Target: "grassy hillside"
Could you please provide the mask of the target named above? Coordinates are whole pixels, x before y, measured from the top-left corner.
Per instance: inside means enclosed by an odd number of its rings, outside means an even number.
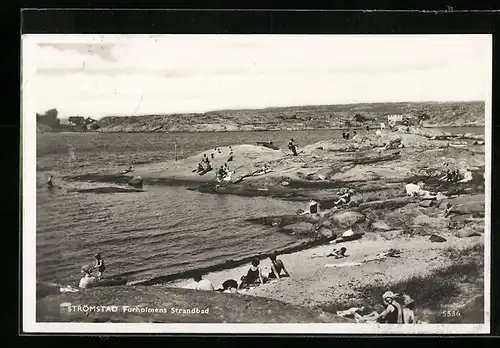
[[[201,114],[186,114],[152,115],[120,117],[112,116],[103,118],[99,122],[99,132],[164,132],[187,131],[222,131],[253,130],[310,129],[354,127],[363,127],[368,124],[374,125],[387,120],[387,115],[394,114],[402,114],[414,123],[418,123],[419,119],[423,119],[422,125],[428,127],[451,126],[483,126],[485,122],[485,115],[484,102],[467,102],[447,103],[430,102],[426,103],[382,103],[285,107],[248,110],[229,110],[213,111]]]

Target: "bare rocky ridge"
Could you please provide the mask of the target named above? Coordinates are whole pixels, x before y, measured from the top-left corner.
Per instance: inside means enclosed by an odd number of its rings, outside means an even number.
[[[231,110],[213,111],[201,114],[182,114],[131,116],[122,117],[114,116],[105,117],[99,120],[97,132],[180,132],[225,131],[276,130],[291,130],[326,129],[352,127],[378,126],[380,122],[387,122],[387,114],[403,114],[413,124],[417,124],[421,121],[424,127],[445,127],[484,126],[484,102],[436,103],[374,103],[339,105],[326,105],[270,108],[251,110]]]

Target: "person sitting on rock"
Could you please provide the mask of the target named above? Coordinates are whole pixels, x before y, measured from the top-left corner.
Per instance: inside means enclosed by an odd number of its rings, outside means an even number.
[[[290,275],[283,263],[280,259],[277,259],[277,255],[278,254],[274,253],[269,256],[271,263],[271,271],[268,275],[268,278],[274,278],[281,279],[282,276],[281,273],[283,270],[283,275],[287,277],[290,277]]]
[[[92,267],[88,265],[84,265],[81,269],[81,273],[85,274],[84,275],[80,280],[79,284],[79,288],[86,289],[86,288],[90,288],[96,286],[98,282],[97,278],[92,276],[91,274],[92,270]]]
[[[197,172],[202,172],[206,169],[203,166],[202,162],[201,161],[197,163]]]
[[[209,280],[205,279],[203,279],[203,275],[202,272],[198,271],[193,275],[193,278],[194,282],[190,284],[188,284],[185,288],[189,289],[198,290],[215,291],[215,289],[213,285]]]
[[[375,320],[382,323],[395,324],[399,324],[403,323],[403,315],[401,306],[396,300],[396,295],[391,291],[386,291],[382,297],[383,301],[386,306],[385,310],[381,313],[376,316]]]
[[[357,136],[357,132],[355,131],[353,131],[353,135],[352,139],[354,140]]]
[[[451,173],[450,169],[447,169],[446,173],[438,180],[442,181],[444,180],[447,181],[451,181]]]
[[[225,170],[224,166],[220,166],[217,172],[217,178],[218,182],[222,181],[225,177],[227,174],[226,170]]]
[[[346,137],[346,133],[344,130],[342,133],[342,137],[345,141]]]
[[[308,205],[308,209],[299,214],[300,215],[311,214],[315,214],[319,213],[319,206],[318,202],[314,200],[315,199],[311,197]]]
[[[264,278],[262,275],[262,271],[260,267],[260,261],[256,258],[255,258],[251,261],[251,265],[247,272],[247,274],[241,277],[241,282],[238,289],[241,289],[249,286],[256,283],[258,281],[262,284],[264,284]]]
[[[342,190],[337,193],[340,196],[338,200],[334,202],[335,206],[345,205],[349,204],[351,198],[349,190]]]

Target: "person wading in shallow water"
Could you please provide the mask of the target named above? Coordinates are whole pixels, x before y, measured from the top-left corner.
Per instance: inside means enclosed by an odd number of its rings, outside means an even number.
[[[54,176],[50,175],[47,181],[47,184],[48,188],[53,188],[55,186],[53,182],[53,177]]]
[[[294,141],[294,139],[291,139],[288,144],[288,147],[292,152],[294,156],[298,156],[297,150],[297,146]]]
[[[100,253],[96,253],[94,256],[96,260],[96,262],[94,266],[94,269],[97,269],[97,276],[99,280],[101,279],[102,275],[105,270],[105,265]]]

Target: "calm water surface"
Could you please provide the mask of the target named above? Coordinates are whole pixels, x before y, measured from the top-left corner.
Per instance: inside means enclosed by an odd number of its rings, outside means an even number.
[[[182,133],[171,134],[153,133],[118,134],[84,133],[45,133],[37,136],[37,280],[66,284],[80,279],[79,269],[82,265],[93,263],[93,252],[102,252],[106,263],[108,275],[125,275],[131,280],[145,279],[196,268],[210,266],[268,251],[295,243],[296,239],[244,221],[249,218],[271,215],[289,214],[301,207],[300,203],[283,201],[265,197],[245,197],[204,194],[178,187],[148,186],[146,192],[97,194],[68,192],[61,190],[49,193],[44,183],[49,174],[55,175],[58,184],[66,188],[103,185],[61,181],[60,176],[122,169],[127,166],[173,159],[176,153],[180,159],[211,148],[270,140],[279,146],[283,146],[293,137],[301,146],[340,136],[340,131],[275,131],[267,132]],[[484,133],[484,128],[444,129],[443,131]]]

